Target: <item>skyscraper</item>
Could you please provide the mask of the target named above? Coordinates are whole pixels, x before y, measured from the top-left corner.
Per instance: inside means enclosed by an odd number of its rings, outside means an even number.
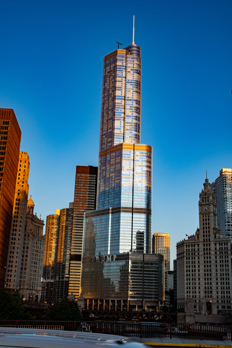
[[[230,238],[223,238],[223,234],[217,227],[217,219],[216,198],[212,190],[208,179],[205,179],[204,188],[200,193],[199,202],[199,228],[194,235],[189,236],[187,240],[183,240],[177,244],[177,306],[186,310],[192,314],[196,313],[205,314],[218,314],[222,313],[227,314],[231,313],[232,299],[232,289],[231,244]]]
[[[136,274],[132,269],[141,270],[141,277],[145,277],[141,269],[146,269],[145,264],[151,262],[152,257],[147,261],[143,254],[151,252],[151,200],[152,148],[148,145],[140,145],[141,91],[141,66],[140,47],[134,43],[134,38],[131,45],[123,49],[119,49],[107,55],[104,59],[100,135],[98,185],[97,210],[85,213],[85,235],[82,285],[83,297],[87,299],[113,299],[120,302],[121,309],[125,304],[129,308],[129,300],[137,300],[141,303],[147,299],[154,300],[154,296],[146,297],[141,289],[136,288],[137,284]],[[155,267],[161,262],[154,256],[153,269],[158,272],[159,267]],[[142,292],[145,297],[141,297]]]
[[[70,260],[70,251],[73,215],[73,203],[69,203],[69,208],[60,209],[56,209],[55,214],[47,216],[46,231],[43,274],[42,285],[42,302],[54,303],[68,297],[69,277],[70,272],[69,268]]]
[[[60,301],[60,300],[68,297],[69,277],[70,272],[69,271],[70,257],[71,235],[72,231],[73,209],[73,202],[69,204],[69,208],[61,209],[60,212],[59,226],[58,235],[56,256],[55,267],[54,295],[54,302]]]
[[[76,299],[79,297],[81,290],[81,280],[82,262],[83,242],[84,214],[86,211],[90,211],[96,209],[96,201],[97,179],[98,168],[91,166],[76,166],[75,187],[74,195],[73,216],[72,228],[71,245],[70,256],[69,279],[69,295],[74,295]]]
[[[19,289],[21,267],[23,248],[25,228],[26,223],[27,205],[29,185],[28,184],[30,163],[28,154],[24,151],[20,151],[18,164],[18,168],[16,185],[12,219],[10,238],[8,256],[6,274],[5,284],[5,288],[10,289]]]
[[[56,257],[58,237],[59,227],[60,213],[60,209],[56,209],[54,214],[47,216],[46,225],[45,245],[44,254],[43,268],[42,289],[42,301],[50,303],[54,303],[54,287],[55,273]]]
[[[7,256],[9,243],[11,224],[16,182],[21,136],[21,131],[14,113],[13,109],[0,109],[0,287],[4,287],[5,273],[7,262]]]
[[[218,227],[223,233],[224,237],[230,237],[232,241],[232,169],[224,168],[220,172],[220,176],[212,184],[212,189],[216,196],[217,208],[217,217]]]
[[[162,233],[156,232],[153,234],[152,245],[152,252],[154,253],[158,253],[164,256],[165,266],[166,270],[170,270],[170,235],[167,233]]]
[[[45,237],[43,234],[44,221],[37,217],[37,216],[34,212],[34,207],[35,205],[32,199],[32,195],[27,203],[26,225],[25,230],[24,236],[23,249],[21,257],[22,258],[20,275],[19,292],[21,297],[27,301],[39,302],[41,295],[41,280],[43,268],[43,259],[44,253]]]

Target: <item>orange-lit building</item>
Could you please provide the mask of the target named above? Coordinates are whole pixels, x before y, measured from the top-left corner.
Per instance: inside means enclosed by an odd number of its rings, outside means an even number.
[[[164,256],[164,258],[165,266],[166,270],[170,270],[170,235],[167,233],[163,233],[155,232],[153,236],[152,245],[152,249],[153,253],[160,254]]]
[[[5,281],[5,288],[15,290],[19,288],[21,264],[23,249],[24,234],[25,230],[27,209],[28,192],[29,188],[28,181],[30,164],[29,159],[28,152],[20,151],[18,166],[17,178],[16,185],[12,219],[10,237],[8,255],[6,272]]]
[[[74,295],[76,300],[80,296],[81,290],[81,281],[82,261],[83,239],[84,217],[85,212],[96,209],[97,176],[98,171],[98,167],[88,166],[77,166],[76,169],[75,187],[74,198],[73,216],[72,233],[71,243],[70,262],[69,287],[69,295]]]
[[[7,262],[7,256],[9,244],[11,225],[13,206],[15,193],[15,189],[18,165],[21,136],[21,131],[13,109],[0,109],[0,287],[4,286],[5,275]]]
[[[73,208],[73,203],[69,203],[69,208],[60,209],[56,209],[55,214],[47,216],[46,229],[46,234],[44,258],[44,262],[42,284],[42,302],[53,303],[68,297],[69,277],[69,264],[70,258],[71,236],[72,230]]]
[[[54,286],[55,268],[56,256],[58,236],[59,227],[60,213],[60,209],[56,209],[54,214],[47,216],[46,225],[45,245],[44,254],[43,268],[42,289],[42,300],[49,303],[53,303],[53,294]]]

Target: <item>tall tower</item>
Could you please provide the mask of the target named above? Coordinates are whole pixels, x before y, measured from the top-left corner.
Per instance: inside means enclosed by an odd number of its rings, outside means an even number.
[[[43,261],[45,238],[43,234],[44,221],[39,218],[34,213],[34,207],[35,205],[32,199],[31,195],[27,203],[26,227],[25,228],[22,258],[20,277],[19,292],[21,297],[27,301],[39,302],[41,295],[41,280],[43,268]]]
[[[59,230],[58,237],[57,246],[55,267],[54,298],[54,302],[60,301],[60,300],[68,297],[69,277],[70,252],[71,238],[72,229],[73,211],[73,202],[69,204],[69,208],[65,208],[60,210]]]
[[[5,274],[7,263],[7,257],[9,242],[11,225],[13,205],[14,201],[16,180],[19,156],[20,143],[21,139],[21,131],[14,113],[13,109],[0,109],[0,287],[4,287]]]
[[[70,256],[69,279],[69,295],[74,295],[77,300],[81,292],[81,279],[82,263],[83,241],[84,215],[85,211],[90,211],[96,209],[96,201],[97,179],[98,168],[91,166],[76,166],[75,189],[74,194],[73,215],[72,230],[71,245]]]
[[[224,237],[230,237],[232,241],[232,169],[224,168],[220,170],[220,175],[212,184],[212,189],[216,196],[217,208],[217,215],[218,227],[223,233]]]
[[[167,233],[162,233],[156,232],[153,234],[152,247],[152,252],[160,254],[164,256],[165,266],[166,270],[170,270],[170,235]]]
[[[54,297],[54,287],[55,273],[56,257],[58,237],[59,227],[60,213],[60,209],[56,209],[54,214],[47,216],[46,225],[45,245],[44,254],[43,268],[42,289],[42,300],[49,303],[53,303]]]
[[[208,179],[205,179],[204,188],[200,193],[199,202],[199,228],[194,235],[188,237],[188,239],[177,243],[177,303],[178,307],[188,307],[188,311],[204,314],[221,314],[219,312],[230,313],[232,302],[232,282],[231,278],[232,274],[231,263],[231,243],[229,238],[223,238],[223,234],[217,227],[217,219],[216,198],[212,190]],[[192,304],[192,309],[187,303]]]
[[[119,49],[105,56],[103,66],[103,78],[100,135],[98,185],[97,210],[93,212],[87,212],[85,216],[85,238],[82,282],[83,298],[114,298],[127,301],[132,293],[129,279],[132,275],[128,265],[132,263],[131,257],[132,253],[140,253],[143,262],[142,254],[151,252],[151,192],[152,170],[152,146],[140,144],[141,102],[141,64],[140,47],[134,43],[134,37],[132,44],[123,49]],[[91,276],[93,281],[91,286]]]
[[[5,284],[5,288],[10,289],[15,289],[19,288],[20,277],[23,248],[24,237],[26,221],[27,207],[28,193],[29,187],[28,183],[30,163],[28,154],[24,151],[20,151],[19,157],[17,177],[13,210],[11,229],[8,256],[6,274]]]

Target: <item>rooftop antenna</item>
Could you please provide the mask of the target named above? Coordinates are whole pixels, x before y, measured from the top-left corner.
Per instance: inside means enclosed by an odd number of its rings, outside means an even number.
[[[119,50],[119,45],[122,45],[122,43],[118,42],[117,41],[118,47]]]
[[[133,28],[132,41],[132,45],[136,44],[134,43],[135,29],[135,17],[133,14]]]
[[[206,172],[206,179],[208,179],[207,176],[207,169]]]

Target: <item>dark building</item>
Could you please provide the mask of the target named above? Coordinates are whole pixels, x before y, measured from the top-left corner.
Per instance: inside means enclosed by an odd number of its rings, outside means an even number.
[[[72,228],[71,249],[70,255],[69,284],[69,295],[74,295],[76,300],[80,296],[81,288],[82,255],[83,241],[84,217],[85,212],[96,209],[97,176],[98,171],[98,167],[88,166],[77,166],[76,169],[75,188],[74,195],[73,218]]]
[[[4,287],[5,274],[7,263],[7,258],[10,234],[13,207],[17,174],[19,155],[21,136],[21,131],[17,120],[13,110],[11,109],[0,109],[0,287]]]
[[[73,217],[73,203],[70,203],[68,208],[60,210],[59,228],[58,235],[56,257],[55,267],[54,294],[54,303],[68,297],[69,277],[70,248],[71,244],[72,223]]]

